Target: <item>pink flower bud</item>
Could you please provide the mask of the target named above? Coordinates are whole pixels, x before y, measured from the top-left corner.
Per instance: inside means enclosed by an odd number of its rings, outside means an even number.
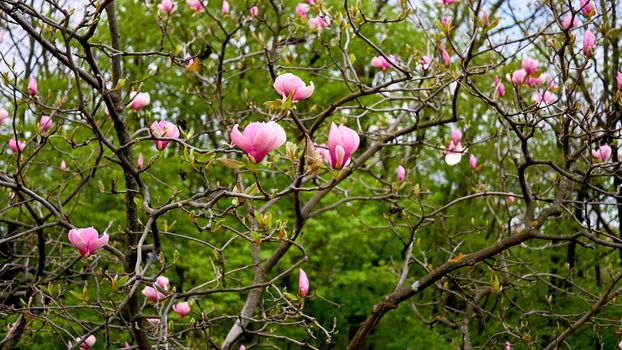
[[[600,146],[599,149],[595,150],[592,151],[592,156],[599,161],[604,162],[608,161],[611,155],[612,151],[611,147],[609,145],[605,144]]]
[[[474,155],[472,154],[470,154],[469,163],[469,167],[470,165],[471,170],[475,171],[477,166],[477,161]]]
[[[386,70],[386,69],[390,68],[391,65],[390,64],[383,56],[377,56],[372,58],[371,63],[372,66],[381,70],[382,71]]]
[[[450,25],[450,22],[448,18],[449,17],[443,16],[441,20],[441,23],[444,28],[448,29]]]
[[[65,160],[62,160],[60,164],[60,170],[64,171],[67,170],[67,166]]]
[[[308,4],[302,3],[298,3],[295,9],[296,14],[302,18],[305,18],[310,9],[310,7]]]
[[[527,78],[526,82],[527,84],[528,85],[533,88],[539,85],[544,81],[544,77],[540,75],[541,76],[535,77],[531,77]]]
[[[244,345],[240,345],[240,346],[239,350],[246,350],[246,347]]]
[[[314,90],[314,86],[312,81],[308,87],[298,76],[290,73],[286,73],[278,76],[275,80],[273,87],[282,98],[287,98],[291,95],[293,95],[293,101],[296,102],[300,100],[306,99],[310,97]]]
[[[458,1],[459,0],[438,0],[438,3],[445,6],[452,4]]]
[[[593,33],[588,29],[585,32],[583,42],[583,48],[582,50],[585,56],[589,57],[593,55],[593,53],[595,45],[595,37]]]
[[[591,0],[580,0],[580,9],[583,16],[588,17],[588,18],[595,14],[595,10]]]
[[[3,108],[1,106],[0,109],[0,126],[4,125],[5,124],[8,117],[9,116],[9,112]],[[620,74],[619,72],[618,74]]]
[[[524,82],[527,75],[527,73],[524,68],[523,70],[522,68],[520,69],[515,71],[512,75],[511,79],[512,83],[516,86],[521,84]]]
[[[416,66],[416,70],[421,73],[422,73],[428,70],[432,62],[432,59],[428,56],[423,56],[418,62]]]
[[[505,344],[505,350],[511,350],[511,345],[509,341],[506,341]]]
[[[84,341],[82,341],[83,337],[79,337],[74,339],[75,343],[80,343],[79,348],[79,349],[84,350],[91,350],[93,347],[96,341],[96,337],[93,335],[88,336]],[[71,342],[68,342],[68,349],[74,348]]]
[[[522,67],[525,71],[527,75],[534,73],[537,69],[539,65],[539,62],[535,60],[528,57],[527,57],[522,60]]]
[[[166,13],[166,14],[170,14],[176,10],[176,5],[174,1],[172,0],[162,0],[158,7],[160,11]]]
[[[510,205],[514,203],[515,202],[515,198],[513,194],[514,193],[510,193],[510,195],[508,195],[506,199],[508,204],[510,204]]]
[[[533,101],[538,104],[538,107],[542,107],[553,104],[554,103],[556,99],[556,95],[551,93],[548,91],[537,91],[532,97]]]
[[[309,26],[313,29],[320,31],[324,28],[326,28],[330,27],[330,23],[328,17],[325,15],[321,14],[315,17],[314,17],[309,20]]]
[[[144,161],[142,153],[139,153],[137,160],[137,164],[136,166],[137,170],[141,170],[143,169]]]
[[[153,327],[158,327],[160,325],[161,321],[159,318],[147,318],[146,321]]]
[[[109,241],[109,237],[107,233],[104,233],[100,238],[97,230],[92,227],[73,229],[68,232],[68,239],[72,245],[76,248],[81,256],[87,257],[93,254],[96,250],[101,248],[105,246]]]
[[[401,165],[400,164],[397,168],[397,181],[400,182],[404,181],[406,173],[405,168]]]
[[[503,84],[497,76],[494,76],[494,85],[496,89],[497,94],[499,97],[503,97],[505,93],[505,88]]]
[[[579,26],[580,24],[578,19],[575,15],[574,19],[572,15],[567,15],[563,20],[562,24],[562,28],[565,30],[573,29]]]
[[[616,74],[616,83],[619,90],[622,90],[622,72],[619,72],[619,70]],[[5,114],[8,115],[8,113]],[[0,118],[1,120],[1,115]],[[0,125],[2,124],[1,122]],[[0,111],[1,113],[1,109]]]
[[[254,5],[256,6],[252,6],[249,10],[250,15],[253,17],[257,17],[259,13],[259,11],[258,6]]]
[[[41,130],[43,132],[47,132],[52,125],[52,118],[48,116],[43,115],[40,119],[39,124],[39,130]]]
[[[462,138],[462,132],[458,129],[453,129],[451,135],[451,141],[455,144],[461,143],[460,142]]]
[[[168,290],[169,286],[169,280],[167,277],[163,276],[158,276],[155,283],[157,286],[163,290]]]
[[[184,317],[190,312],[191,308],[188,302],[182,302],[177,304],[172,307],[175,312],[181,317]]]
[[[38,92],[37,83],[36,79],[32,76],[30,76],[29,79],[28,85],[27,87],[30,95],[33,96],[37,95]]]
[[[142,291],[142,293],[146,298],[155,303],[156,303],[160,300],[162,300],[165,296],[164,294],[154,288],[150,286],[146,286]]]
[[[488,26],[490,23],[489,17],[487,12],[488,11],[484,10],[481,17],[481,22],[484,27]]]
[[[227,0],[223,0],[222,4],[221,11],[223,15],[227,15],[230,11],[230,7],[228,2]]]
[[[304,298],[308,295],[309,289],[309,281],[307,276],[303,269],[299,269],[299,295],[303,298]]]
[[[283,128],[275,122],[270,121],[268,122],[253,122],[247,125],[242,134],[238,129],[238,124],[234,125],[230,135],[232,143],[234,144],[247,154],[253,163],[260,163],[268,153],[273,150],[278,148],[284,144],[286,140],[286,134]]]
[[[150,102],[150,94],[148,93],[132,92],[130,94],[131,98],[131,102],[127,106],[135,110],[139,110],[144,107],[148,105]]]
[[[186,0],[187,5],[192,9],[197,12],[204,10],[203,4],[202,4],[201,0]]]
[[[348,164],[351,156],[358,148],[360,141],[359,135],[353,130],[343,125],[337,126],[332,122],[328,138],[328,145],[331,161],[331,166],[335,169],[339,170]]]
[[[20,141],[15,138],[11,138],[8,143],[8,146],[11,151],[15,154],[19,152],[23,151],[26,145],[24,142]]]
[[[153,122],[149,130],[151,135],[155,139],[154,141],[156,148],[161,151],[165,149],[170,141],[168,140],[163,140],[160,138],[179,138],[180,134],[179,130],[176,125],[167,121],[162,120],[158,122]]]
[[[441,47],[440,49],[443,62],[443,64],[447,67],[449,67],[451,62],[450,56],[444,47]]]

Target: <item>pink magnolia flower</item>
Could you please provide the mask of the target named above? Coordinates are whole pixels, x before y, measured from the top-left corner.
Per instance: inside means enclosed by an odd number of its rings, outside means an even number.
[[[441,20],[441,23],[444,28],[448,29],[450,25],[450,20],[447,18],[449,17],[443,16]]]
[[[396,173],[397,171],[397,181],[400,182],[404,181],[406,173],[405,168],[401,165],[400,164],[397,168]]]
[[[622,348],[622,340],[618,343],[618,346],[621,350]]]
[[[144,161],[142,153],[139,153],[137,160],[137,164],[136,166],[137,170],[141,170],[143,169]]]
[[[562,27],[564,30],[573,29],[579,26],[580,24],[578,18],[576,17],[573,18],[573,15],[569,15],[564,18],[562,23]]]
[[[494,76],[494,83],[496,90],[497,94],[499,97],[503,97],[505,93],[505,88],[503,84],[500,79],[496,76]]]
[[[176,10],[176,5],[174,1],[172,0],[162,0],[160,4],[158,6],[159,10],[167,14],[170,14]]]
[[[341,169],[348,164],[351,156],[358,148],[360,141],[359,135],[353,130],[347,127],[342,124],[337,126],[332,122],[328,138],[328,145],[331,161],[331,166],[335,169]]]
[[[622,90],[622,72],[617,71],[619,72],[616,73],[616,82],[618,89]],[[8,115],[8,113],[5,114]],[[1,115],[0,118],[1,120]],[[0,125],[2,124],[1,122]],[[1,113],[1,109],[0,111]]]
[[[505,350],[511,350],[511,345],[509,341],[506,341],[505,344]]]
[[[5,124],[6,121],[9,115],[9,112],[5,109],[1,107],[0,108],[0,126],[4,124]],[[620,74],[619,72],[618,74]]]
[[[96,337],[93,335],[88,336],[84,341],[82,341],[82,337],[75,338],[74,342],[78,343],[82,342],[79,347],[82,350],[91,350],[94,345],[96,341]],[[74,348],[73,347],[73,345],[70,340],[70,342],[68,342],[68,349]]]
[[[310,7],[308,4],[302,3],[298,3],[295,9],[296,14],[302,18],[305,18],[310,9]]]
[[[273,150],[278,148],[284,144],[286,140],[286,134],[284,130],[280,125],[273,121],[267,122],[253,122],[247,125],[242,134],[238,129],[238,124],[234,125],[230,135],[232,143],[244,151],[253,163],[260,163],[268,153]]]
[[[445,155],[445,163],[451,166],[458,164],[461,160],[464,150],[460,142],[455,143],[452,139],[447,148],[443,152]]]
[[[592,151],[592,156],[599,161],[604,162],[608,161],[611,155],[612,151],[611,147],[609,145],[605,144],[600,146],[599,149],[595,150]]]
[[[316,4],[316,0],[306,0],[306,3],[311,4],[309,5],[313,5]]]
[[[323,159],[325,164],[329,165],[330,166],[332,162],[331,159],[330,152],[325,144],[321,144],[316,147],[317,152],[318,152]]]
[[[130,94],[131,98],[131,102],[127,106],[135,110],[139,110],[144,107],[148,105],[150,102],[150,94],[148,93],[132,92]]]
[[[186,0],[187,5],[192,9],[197,12],[202,11],[204,8],[202,3],[201,0]]]
[[[589,56],[593,55],[594,48],[595,44],[595,37],[593,33],[588,29],[585,32],[583,42],[583,48],[582,50],[585,56]]]
[[[515,202],[515,198],[513,194],[514,193],[510,193],[510,195],[508,195],[506,199],[507,201],[510,205],[514,203]],[[506,344],[507,346],[507,343]]]
[[[298,280],[299,288],[299,295],[303,298],[304,298],[308,295],[309,289],[309,281],[307,276],[303,269],[299,269],[299,282]]]
[[[481,17],[481,22],[484,27],[488,26],[490,23],[489,17],[487,12],[488,11],[484,10]]]
[[[173,306],[172,308],[180,317],[184,317],[190,312],[191,308],[188,302],[182,302]]]
[[[590,17],[595,14],[595,10],[591,0],[580,0],[580,9],[584,17]]]
[[[158,327],[161,322],[162,321],[158,318],[147,318],[146,321],[153,327]]]
[[[525,71],[527,75],[534,73],[537,69],[539,65],[539,62],[535,60],[528,57],[526,57],[522,60],[521,65],[522,67]]]
[[[165,149],[170,141],[168,140],[162,140],[158,138],[179,138],[180,134],[179,130],[176,125],[167,121],[162,120],[158,122],[153,122],[150,128],[150,132],[151,136],[155,138],[154,142],[157,149],[161,151]]]
[[[324,15],[321,14],[315,17],[314,17],[309,20],[309,26],[314,29],[316,29],[320,32],[323,28],[327,28],[330,27],[330,23],[328,18]]]
[[[458,1],[459,0],[438,0],[438,2],[439,4],[444,5],[446,6],[454,3]]]
[[[523,83],[524,82],[527,75],[527,73],[525,69],[522,68],[517,70],[512,74],[511,79],[512,83],[516,86]]]
[[[227,0],[223,0],[222,4],[221,11],[223,15],[227,15],[230,11],[230,7],[228,2]]]
[[[52,125],[52,118],[48,116],[44,115],[42,116],[41,117],[39,123],[39,130],[41,130],[43,132],[47,132]]]
[[[451,135],[451,141],[455,144],[461,143],[460,142],[462,138],[462,132],[458,129],[453,129]]]
[[[37,95],[38,92],[37,83],[36,79],[32,76],[30,76],[29,79],[28,85],[27,87],[30,95],[33,96]]]
[[[146,298],[155,303],[156,303],[160,300],[162,300],[165,296],[164,294],[154,288],[150,286],[146,286],[142,291],[142,293]]]
[[[298,76],[290,73],[286,73],[278,76],[275,80],[273,87],[281,97],[286,98],[293,94],[293,101],[296,102],[300,100],[306,99],[310,97],[314,90],[314,86],[312,81],[308,87]]]
[[[443,63],[446,67],[450,66],[451,61],[449,53],[448,53],[444,47],[441,47],[440,49],[443,62]]]
[[[553,94],[548,91],[541,91],[534,93],[532,97],[533,101],[538,104],[538,107],[543,107],[549,105],[550,105],[554,102],[556,98],[555,94]]]
[[[239,350],[246,350],[246,347],[244,345],[240,345],[240,346]]]
[[[107,244],[109,240],[109,235],[105,232],[100,238],[97,230],[92,227],[85,228],[73,229],[68,232],[68,239],[72,245],[76,248],[81,256],[87,257],[93,254],[96,250],[101,248]]]
[[[60,164],[60,170],[64,171],[67,170],[67,166],[65,160],[62,160]]]
[[[428,56],[423,56],[418,62],[416,66],[416,70],[421,73],[428,70],[432,62],[432,58],[431,58]]]
[[[476,157],[472,154],[470,154],[469,163],[469,167],[470,165],[471,170],[475,171],[477,166],[477,162]]]
[[[527,78],[526,83],[532,88],[537,86],[544,82],[544,77],[541,75],[537,77],[531,77]]]
[[[391,65],[390,64],[383,56],[377,56],[372,58],[371,63],[372,66],[381,70],[382,71],[386,70],[386,69],[390,68]]]
[[[168,290],[169,286],[169,280],[167,277],[163,276],[158,276],[155,283],[158,287],[164,290]]]
[[[17,153],[23,151],[26,145],[24,142],[20,141],[15,138],[11,138],[8,143],[8,146],[10,150],[14,153]]]
[[[257,17],[259,13],[259,11],[258,6],[254,5],[249,10],[250,15],[253,17]]]

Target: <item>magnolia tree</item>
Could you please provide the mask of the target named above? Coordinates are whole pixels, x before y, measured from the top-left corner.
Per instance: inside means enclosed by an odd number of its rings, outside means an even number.
[[[349,349],[482,348],[511,349],[614,348],[622,338],[618,297],[622,292],[622,173],[618,147],[622,89],[619,5],[617,0],[520,1],[516,0],[318,1],[294,2],[278,0],[238,1],[36,0],[0,0],[2,79],[0,102],[0,205],[0,290],[1,348],[140,349],[296,349],[345,348]]]

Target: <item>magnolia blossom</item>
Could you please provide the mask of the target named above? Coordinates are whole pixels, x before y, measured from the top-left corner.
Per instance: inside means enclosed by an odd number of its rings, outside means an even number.
[[[293,101],[296,102],[300,100],[306,99],[310,97],[314,90],[314,85],[312,81],[308,87],[298,76],[291,73],[286,73],[281,75],[276,78],[273,86],[279,95],[285,99],[292,95],[293,95]]]
[[[40,118],[39,125],[39,130],[41,130],[43,132],[47,132],[52,125],[52,118],[48,116],[44,115]]]
[[[400,182],[404,181],[406,173],[405,168],[401,165],[399,165],[396,170],[397,174],[397,181]]]
[[[260,163],[269,152],[283,145],[286,140],[286,134],[284,130],[280,125],[273,121],[267,122],[253,122],[247,125],[242,134],[238,129],[238,124],[234,125],[230,135],[232,142],[247,154],[253,163]]]
[[[304,298],[308,295],[309,289],[309,281],[307,276],[303,269],[299,269],[299,282],[298,280],[299,288],[299,295],[303,298]]]
[[[616,82],[618,89],[622,90],[622,72],[619,72],[619,70],[616,74]],[[0,125],[2,124],[1,121],[2,118],[0,114],[0,124]],[[1,108],[0,110],[0,113],[2,112]],[[7,115],[9,114],[7,113],[6,113]]]
[[[592,156],[599,161],[604,162],[608,161],[611,155],[612,151],[611,147],[609,145],[605,144],[606,145],[601,145],[597,150],[593,150],[592,152]]]
[[[449,5],[454,3],[458,1],[459,0],[438,0],[438,3],[442,5]]]
[[[142,170],[143,168],[144,163],[143,154],[141,153],[140,152],[137,159],[137,163],[136,166],[137,170]]]
[[[6,121],[9,115],[9,112],[5,109],[1,107],[0,108],[0,126],[4,124],[5,124]],[[619,72],[618,74],[620,74]]]
[[[331,166],[335,169],[341,169],[348,164],[351,156],[358,148],[360,141],[359,135],[353,130],[343,125],[336,126],[333,122],[331,125],[327,143],[331,160]]]
[[[250,15],[254,17],[257,17],[259,13],[259,11],[258,6],[254,5],[249,10]]]
[[[544,82],[544,77],[541,75],[537,77],[531,77],[527,78],[526,83],[532,88],[537,86]]]
[[[511,79],[512,83],[516,86],[523,83],[524,82],[527,75],[526,69],[522,68],[517,70],[512,74]]]
[[[579,26],[580,24],[578,18],[575,16],[573,19],[573,15],[569,15],[564,18],[562,23],[562,27],[564,30],[573,29]]]
[[[127,106],[135,110],[139,110],[144,107],[148,105],[150,102],[150,94],[148,93],[132,92],[130,94],[131,98],[131,102]]]
[[[535,60],[528,57],[526,57],[522,60],[521,65],[522,67],[525,71],[527,75],[534,73],[537,69],[539,65],[539,62]]]
[[[33,96],[37,95],[38,92],[37,83],[36,79],[32,76],[31,77],[30,75],[29,80],[27,87],[30,95]]]
[[[67,166],[65,160],[62,160],[60,164],[60,170],[64,171],[67,170]]]
[[[174,1],[172,0],[162,0],[158,7],[160,11],[166,13],[166,14],[170,14],[176,10],[176,5]]]
[[[444,47],[441,47],[440,49],[443,62],[444,65],[448,67],[450,64],[451,63],[449,54]]]
[[[93,335],[88,336],[84,341],[82,341],[83,337],[79,337],[74,340],[76,343],[80,343],[80,344],[79,348],[83,350],[91,350],[94,345],[96,341],[96,337]],[[67,347],[68,345],[68,350],[69,349],[73,348],[73,344],[69,341]]]
[[[477,162],[476,157],[472,154],[470,154],[469,161],[469,165],[471,169],[471,170],[475,171],[477,166]]]
[[[505,93],[505,87],[501,81],[498,77],[499,76],[494,76],[493,81],[494,81],[494,85],[496,89],[497,94],[499,97],[503,97]]]
[[[506,341],[505,344],[505,350],[511,350],[511,345],[509,341]]]
[[[432,62],[432,58],[431,58],[428,56],[423,56],[418,62],[416,66],[416,70],[421,73],[428,70]]]
[[[448,18],[449,17],[443,16],[441,20],[441,23],[443,27],[447,29],[450,25],[450,22]]]
[[[328,18],[324,15],[321,14],[315,17],[314,17],[309,20],[309,26],[314,29],[316,29],[319,31],[323,29],[323,28],[327,28],[330,27],[330,23]]]
[[[240,345],[240,346],[239,350],[246,350],[246,347],[244,345]]]
[[[583,48],[582,50],[585,56],[590,56],[593,54],[595,43],[595,37],[593,33],[588,29],[585,32],[583,42]]]
[[[387,69],[391,66],[389,62],[382,56],[377,56],[372,58],[371,63],[372,66],[379,69],[383,71]]]
[[[188,302],[180,302],[182,303],[175,304],[172,308],[180,317],[184,317],[190,312],[191,308]]]
[[[310,9],[310,7],[308,4],[304,3],[298,3],[295,9],[296,14],[302,18],[305,18]]]
[[[580,9],[584,17],[589,17],[595,14],[594,7],[591,1],[592,0],[580,0]]]
[[[192,9],[197,12],[202,11],[204,8],[202,3],[201,0],[186,0],[187,5]]]
[[[533,101],[538,104],[539,107],[550,105],[555,101],[556,97],[555,95],[548,91],[540,91],[535,93],[532,97]]]
[[[142,293],[146,298],[155,303],[156,303],[160,300],[162,300],[165,296],[165,295],[156,289],[150,286],[146,286],[142,291]]]
[[[451,135],[451,141],[455,144],[457,144],[461,142],[462,136],[462,132],[458,129],[453,129]]]
[[[515,198],[513,194],[514,193],[510,193],[507,197],[506,199],[508,203],[509,204],[513,204],[515,202]]]
[[[108,243],[109,239],[109,235],[105,232],[100,238],[97,230],[91,226],[86,228],[73,229],[68,232],[68,239],[72,245],[76,248],[81,256],[86,257],[90,256],[98,249],[102,248]]]
[[[180,134],[179,130],[176,125],[167,121],[162,120],[158,122],[153,122],[149,130],[151,135],[155,139],[154,142],[157,149],[161,151],[165,149],[170,141],[168,140],[162,140],[159,138],[179,138]]]
[[[451,166],[455,165],[459,163],[462,157],[464,149],[463,148],[460,142],[456,143],[452,142],[451,140],[448,146],[443,152],[445,155],[445,163]]]
[[[158,318],[147,318],[146,321],[153,327],[158,327],[161,322],[162,321]]]
[[[17,153],[23,151],[26,145],[24,142],[20,141],[15,138],[11,138],[8,143],[8,146],[10,150],[14,153]]]
[[[227,15],[230,11],[230,7],[228,2],[227,0],[223,0],[222,4],[221,11],[223,15]]]
[[[482,13],[481,20],[481,24],[485,27],[489,25],[490,24],[490,20],[488,14],[486,10],[485,9]]]

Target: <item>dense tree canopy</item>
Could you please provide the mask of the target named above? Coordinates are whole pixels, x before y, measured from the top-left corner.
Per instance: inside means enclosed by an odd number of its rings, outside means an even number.
[[[171,0],[0,0],[0,262],[0,349],[448,349],[614,349],[622,339],[619,296],[622,291],[622,174],[619,150],[622,85],[618,0],[405,0],[401,1]]]

